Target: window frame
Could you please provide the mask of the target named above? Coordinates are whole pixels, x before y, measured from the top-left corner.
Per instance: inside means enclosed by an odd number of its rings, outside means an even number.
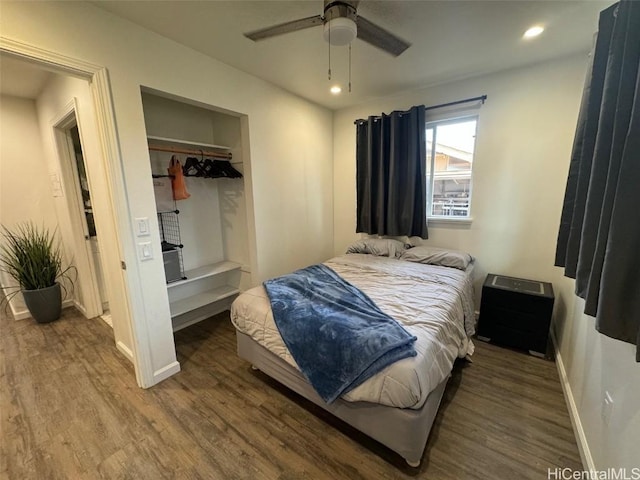
[[[433,136],[432,143],[434,147],[431,152],[427,151],[425,179],[427,191],[427,218],[428,224],[469,224],[473,221],[472,214],[473,182],[476,153],[477,137],[479,118],[479,112],[460,113],[454,117],[448,117],[437,119],[425,120],[425,149],[427,141],[427,131],[433,127]],[[475,126],[473,156],[469,185],[469,211],[467,216],[441,215],[432,215],[434,185],[435,181],[435,146],[437,142],[437,127],[447,125],[465,122],[463,121],[475,120],[476,124]]]

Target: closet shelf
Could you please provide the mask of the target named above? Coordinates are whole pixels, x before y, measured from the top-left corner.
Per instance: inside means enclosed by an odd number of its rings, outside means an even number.
[[[240,289],[227,285],[225,285],[170,303],[170,307],[171,317],[173,318],[196,309],[240,293]]]
[[[217,149],[224,150],[231,150],[231,148],[227,146],[212,144],[189,141],[157,136],[153,136],[149,135],[146,139],[150,140],[166,143],[177,145],[192,146]]]
[[[169,289],[203,279],[209,277],[235,270],[240,269],[243,265],[229,261],[223,261],[213,264],[205,265],[194,269],[188,270],[184,272],[185,279],[174,282],[167,285]]]

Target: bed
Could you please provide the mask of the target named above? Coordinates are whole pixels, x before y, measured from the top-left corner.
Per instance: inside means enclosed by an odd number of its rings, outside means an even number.
[[[474,332],[475,324],[472,283],[473,262],[471,257],[461,263],[456,260],[452,268],[446,258],[448,253],[429,251],[428,256],[418,247],[404,251],[404,247],[396,251],[383,249],[389,256],[374,254],[381,251],[369,248],[351,249],[352,253],[330,259],[323,263],[345,280],[366,294],[385,313],[391,316],[416,338],[415,344],[416,356],[398,360],[329,404],[324,401],[303,375],[280,335],[275,323],[268,294],[262,285],[242,293],[231,306],[231,319],[237,331],[238,354],[256,368],[402,456],[411,467],[419,466],[429,434],[455,360],[473,354],[473,344],[470,339]]]

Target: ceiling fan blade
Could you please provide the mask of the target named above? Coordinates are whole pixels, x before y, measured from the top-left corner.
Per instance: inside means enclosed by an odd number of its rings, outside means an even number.
[[[315,16],[309,17],[287,22],[255,31],[249,32],[244,34],[246,37],[254,41],[264,40],[264,39],[312,27],[324,24],[321,15],[317,15]]]
[[[357,38],[358,38],[368,43],[389,53],[394,56],[398,56],[411,46],[411,44],[403,40],[384,29],[367,20],[361,16],[357,16]]]

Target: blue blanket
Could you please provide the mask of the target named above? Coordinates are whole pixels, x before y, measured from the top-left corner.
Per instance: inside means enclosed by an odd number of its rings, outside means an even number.
[[[290,274],[263,282],[270,300],[275,322],[285,343],[299,367],[321,397],[328,403],[351,390],[387,366],[401,359],[416,355],[414,344],[416,337],[411,335],[391,317],[381,311],[367,295],[343,279],[326,265],[313,265]]]

